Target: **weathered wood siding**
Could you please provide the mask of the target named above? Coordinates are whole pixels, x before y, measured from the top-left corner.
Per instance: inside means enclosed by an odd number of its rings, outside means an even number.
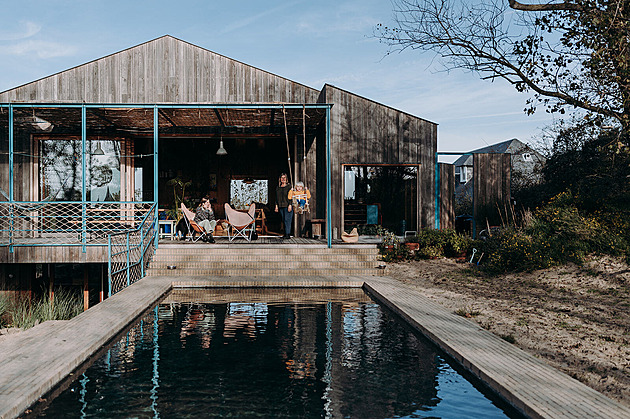
[[[435,185],[434,161],[437,144],[437,124],[419,118],[329,85],[325,85],[319,101],[333,104],[331,112],[331,163],[332,185],[332,220],[340,235],[342,229],[343,197],[342,164],[420,164],[418,201],[420,227],[433,227],[435,223],[434,214],[435,201],[434,197]]]
[[[70,102],[103,103],[256,103],[280,102],[291,103],[316,103],[320,90],[311,88],[199,47],[170,36],[164,36],[159,38],[10,90],[0,93],[0,102]]]
[[[440,194],[440,229],[455,229],[455,165],[444,163],[439,163]]]
[[[476,224],[477,233],[485,228],[489,225],[492,226],[501,225],[501,217],[499,212],[509,208],[511,196],[510,190],[511,174],[511,155],[506,153],[477,153],[473,155],[473,192],[474,201],[473,208],[473,214]]]

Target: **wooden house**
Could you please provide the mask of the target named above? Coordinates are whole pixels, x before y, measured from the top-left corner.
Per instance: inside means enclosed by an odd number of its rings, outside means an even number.
[[[0,263],[6,273],[8,264],[25,263],[107,263],[105,240],[92,230],[106,233],[138,225],[150,210],[174,208],[180,198],[192,206],[204,195],[212,196],[219,219],[224,201],[238,207],[252,199],[268,212],[269,231],[279,230],[279,220],[274,218],[275,190],[280,173],[288,173],[292,182],[300,180],[312,191],[311,213],[299,218],[294,231],[303,231],[309,220],[317,219],[329,243],[353,225],[378,224],[401,231],[436,226],[435,169],[438,125],[325,83],[320,89],[301,84],[169,36],[165,36],[0,93]],[[95,213],[98,229],[91,229],[84,220]]]

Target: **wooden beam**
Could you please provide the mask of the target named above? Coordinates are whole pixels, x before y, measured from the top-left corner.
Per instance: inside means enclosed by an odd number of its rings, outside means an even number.
[[[83,295],[84,307],[84,311],[87,311],[89,308],[89,275],[88,264],[83,264]]]
[[[158,113],[172,125],[170,126],[177,126],[170,118],[169,116],[164,113],[163,109],[158,109]]]
[[[214,110],[216,116],[220,123],[222,127],[225,127],[225,122],[224,122],[222,117],[217,108],[212,109]]]

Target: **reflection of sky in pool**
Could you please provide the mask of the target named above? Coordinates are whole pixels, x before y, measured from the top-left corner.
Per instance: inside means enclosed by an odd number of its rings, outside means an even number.
[[[293,303],[270,303],[164,304],[147,316],[101,357],[76,381],[39,414],[55,417],[338,417],[371,418],[401,417],[416,418],[488,418],[507,417],[504,413],[448,365],[436,350],[414,334],[395,317],[364,297],[361,301]]]

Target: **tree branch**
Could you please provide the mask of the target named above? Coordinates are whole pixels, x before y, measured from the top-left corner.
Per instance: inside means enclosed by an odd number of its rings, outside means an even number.
[[[515,0],[509,0],[509,7],[515,10],[526,11],[566,11],[564,10],[580,11],[583,9],[581,5],[576,4],[567,2],[560,3],[544,4],[524,4],[519,2]]]

